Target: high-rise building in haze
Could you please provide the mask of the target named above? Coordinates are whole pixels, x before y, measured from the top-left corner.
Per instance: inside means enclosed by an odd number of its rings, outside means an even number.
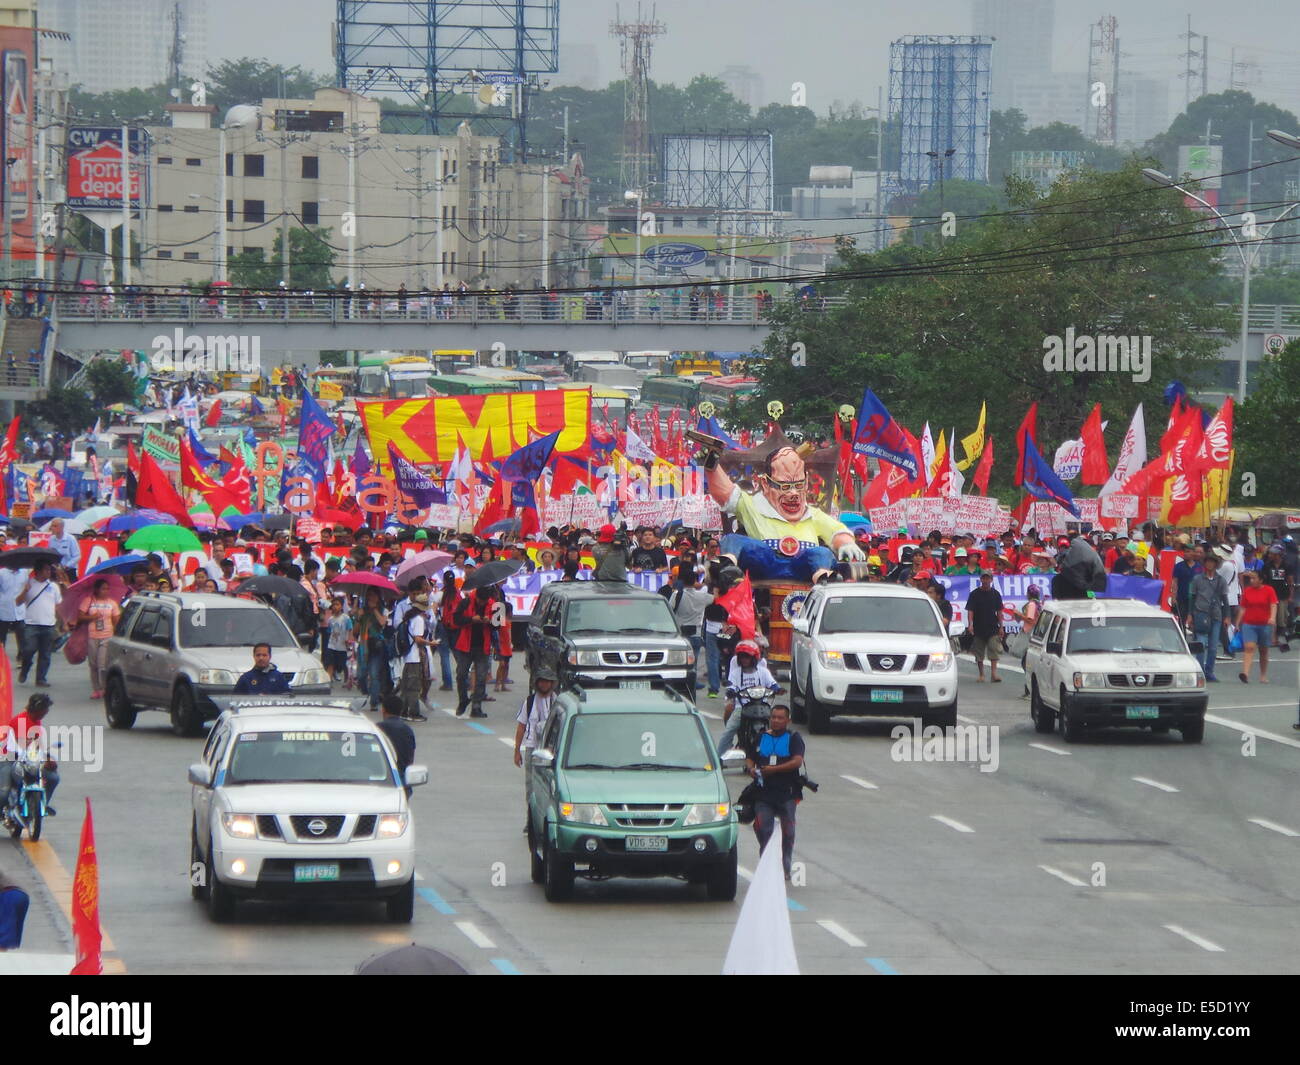
[[[762,76],[753,68],[746,65],[733,65],[726,68],[720,73],[719,78],[735,98],[755,111],[765,104]]]
[[[977,35],[995,37],[991,65],[990,109],[1001,112],[1012,106],[1014,83],[1022,79],[1044,79],[1051,73],[1054,23],[1054,0],[972,0],[973,32]]]
[[[49,40],[41,45],[57,70],[66,73],[72,83],[89,92],[102,92],[149,86],[172,81],[173,51],[179,43],[181,76],[187,80],[202,76],[208,61],[208,0],[41,0],[38,17],[42,28],[64,31],[72,38],[68,41]]]

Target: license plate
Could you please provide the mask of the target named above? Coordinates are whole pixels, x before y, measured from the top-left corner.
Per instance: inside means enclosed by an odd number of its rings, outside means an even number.
[[[874,703],[903,703],[903,691],[898,689],[873,689],[870,694],[870,701]]]
[[[648,690],[652,688],[652,683],[649,679],[641,680],[632,680],[619,680],[619,689]]]
[[[1155,706],[1130,706],[1126,708],[1126,719],[1155,719],[1159,717],[1159,707]]]
[[[625,841],[626,849],[630,852],[666,852],[668,848],[668,838],[663,836],[626,836]]]
[[[339,880],[339,863],[323,863],[303,864],[295,865],[294,878],[295,883],[324,882],[335,882]]]

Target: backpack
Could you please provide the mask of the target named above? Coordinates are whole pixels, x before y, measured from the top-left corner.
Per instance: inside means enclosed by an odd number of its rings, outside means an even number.
[[[407,615],[400,627],[396,627],[394,633],[394,643],[397,656],[404,659],[411,651],[415,645],[414,638],[410,631],[410,623],[413,617],[419,616],[417,611],[411,610]]]

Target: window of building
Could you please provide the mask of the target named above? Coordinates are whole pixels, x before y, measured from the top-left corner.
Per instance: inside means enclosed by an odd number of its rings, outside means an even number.
[[[186,158],[185,165],[191,167],[198,167],[202,165],[201,159],[196,157]]]
[[[197,261],[200,257],[200,253],[197,251],[188,251],[183,253],[183,259],[187,261]]]
[[[454,274],[456,267],[456,253],[454,252],[443,252],[441,259],[442,270],[444,274]]]
[[[319,179],[319,157],[314,155],[310,156],[305,155],[301,157],[301,177],[305,179]]]
[[[683,216],[673,216],[673,229],[682,229],[684,225],[684,220]]]
[[[302,224],[307,225],[315,225],[319,224],[319,206],[317,202],[304,201],[301,206],[300,216]]]
[[[234,176],[235,171],[234,166],[234,161],[235,157],[233,153],[227,153],[225,157],[225,171],[227,176]]]
[[[260,246],[245,246],[242,251],[247,255],[259,256],[263,254],[264,249]]]
[[[248,177],[260,177],[264,176],[264,169],[265,157],[262,155],[250,155],[246,154],[244,158],[243,176]]]
[[[183,206],[183,213],[198,213],[200,209],[198,204],[189,204]]]
[[[226,202],[226,218],[227,222],[233,222],[235,219],[235,208],[233,200],[228,199]]]
[[[707,216],[698,216],[696,220],[698,227],[708,227],[708,220]]]
[[[442,210],[442,226],[444,229],[456,227],[456,221],[457,207],[454,205],[443,205]]]
[[[479,264],[479,269],[481,273],[486,273],[488,261],[486,250],[480,251]]]
[[[169,204],[158,204],[158,211],[164,213],[168,213],[173,211],[173,205]]]
[[[172,157],[165,157],[161,156],[157,159],[158,165],[172,165]]]
[[[159,250],[156,256],[160,259],[173,259],[173,254],[171,250]]]
[[[245,200],[243,208],[244,222],[260,223],[265,221],[265,202],[261,200]]]

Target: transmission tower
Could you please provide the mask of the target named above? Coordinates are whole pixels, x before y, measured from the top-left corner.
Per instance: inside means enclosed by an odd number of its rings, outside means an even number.
[[[1178,78],[1185,80],[1185,109],[1192,101],[1192,93],[1193,79],[1199,78],[1201,82],[1201,96],[1206,95],[1208,76],[1208,37],[1195,33],[1191,27],[1191,18],[1190,13],[1187,18],[1187,32],[1179,36],[1187,41],[1187,49],[1181,56],[1186,59],[1186,69]],[[1193,48],[1193,41],[1200,41],[1200,51]],[[1193,61],[1199,61],[1199,66]]]
[[[1119,45],[1117,34],[1117,20],[1115,16],[1105,16],[1090,28],[1089,73],[1090,110],[1095,112],[1094,138],[1100,145],[1116,146],[1118,139],[1118,113]],[[1095,89],[1101,87],[1100,93]]]
[[[666,25],[657,21],[653,8],[648,19],[644,18],[639,3],[634,21],[624,22],[616,8],[616,18],[610,25],[610,33],[621,40],[621,64],[624,76],[624,128],[623,149],[620,162],[620,179],[625,190],[644,190],[650,174],[649,81],[650,63],[654,40],[666,32]]]

